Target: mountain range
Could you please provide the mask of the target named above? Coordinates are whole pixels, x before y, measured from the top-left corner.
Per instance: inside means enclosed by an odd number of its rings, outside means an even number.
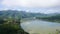
[[[8,17],[18,17],[16,16],[24,18],[35,17],[39,17],[46,16],[46,14],[38,13],[31,13],[23,11],[11,10],[7,10],[3,11],[0,11],[0,17],[5,17],[3,18]]]
[[[60,17],[60,13],[58,13],[48,14],[38,13],[34,13],[23,11],[11,10],[3,10],[1,11],[0,12],[0,18],[5,18],[9,17],[20,18],[25,18],[36,17],[41,17],[39,18],[46,17]]]

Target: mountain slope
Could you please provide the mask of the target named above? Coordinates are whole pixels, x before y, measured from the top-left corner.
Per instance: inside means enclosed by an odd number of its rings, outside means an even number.
[[[31,13],[23,11],[18,11],[14,10],[16,11],[10,10],[6,10],[8,11],[0,11],[0,17],[5,17],[3,18],[7,17],[5,18],[10,17],[18,17],[27,18],[34,17],[38,17],[47,16],[45,14],[39,13]]]

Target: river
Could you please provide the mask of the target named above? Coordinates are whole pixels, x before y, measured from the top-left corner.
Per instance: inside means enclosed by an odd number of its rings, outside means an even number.
[[[36,20],[38,19],[34,20],[28,20],[24,21],[20,24],[21,26],[24,30],[25,31],[29,33],[30,34],[56,34],[58,30],[59,32],[60,28],[60,23],[52,22],[45,21],[41,20]]]

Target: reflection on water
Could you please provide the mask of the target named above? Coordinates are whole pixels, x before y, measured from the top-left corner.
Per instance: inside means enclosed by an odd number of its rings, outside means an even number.
[[[56,33],[59,29],[60,31],[60,23],[56,23],[50,22],[39,20],[28,20],[30,21],[26,21],[21,23],[21,27],[27,32],[31,34],[56,34]],[[56,31],[56,30],[57,30],[57,31]]]

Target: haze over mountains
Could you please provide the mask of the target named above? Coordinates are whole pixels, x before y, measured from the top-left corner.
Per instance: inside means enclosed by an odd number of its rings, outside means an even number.
[[[31,13],[23,11],[11,10],[7,10],[5,11],[0,11],[0,16],[5,16],[5,17],[9,16],[13,16],[13,17],[17,16],[25,18],[30,17],[35,17],[42,16],[46,16],[46,14],[38,13]]]
[[[60,14],[60,13],[58,13],[48,14],[38,13],[34,13],[23,11],[11,10],[2,10],[4,11],[0,11],[0,17],[5,17],[3,18],[8,17],[17,17],[21,18],[19,17],[25,18],[36,17],[43,17],[54,16],[59,16]]]

